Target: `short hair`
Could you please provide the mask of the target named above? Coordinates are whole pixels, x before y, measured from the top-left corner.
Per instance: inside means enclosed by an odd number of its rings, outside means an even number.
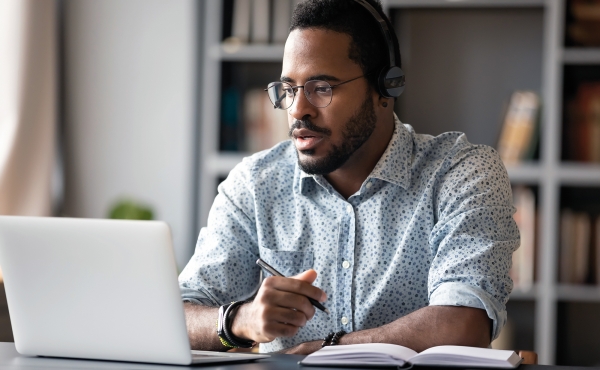
[[[389,53],[384,35],[378,22],[368,10],[355,1],[345,0],[305,0],[298,5],[293,13],[290,29],[290,32],[296,29],[323,29],[348,34],[351,38],[349,53],[349,58],[360,66],[364,74],[370,73],[365,77],[372,88],[378,91],[378,79],[380,70],[389,64]],[[383,11],[379,0],[367,0],[387,23],[392,35],[395,55],[396,65],[401,68],[401,61],[398,41],[391,23]]]

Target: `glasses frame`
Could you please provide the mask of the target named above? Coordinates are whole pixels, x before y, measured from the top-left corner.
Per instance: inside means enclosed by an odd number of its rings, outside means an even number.
[[[363,75],[332,85],[328,82],[324,80],[310,80],[305,83],[305,85],[301,85],[293,86],[289,83],[284,81],[277,81],[269,83],[267,89],[264,89],[267,93],[272,84],[278,83],[285,84],[289,85],[292,89],[294,95],[293,96],[292,101],[287,108],[282,108],[277,106],[275,102],[272,101],[270,94],[268,94],[270,99],[274,106],[274,109],[278,109],[287,110],[294,104],[298,89],[303,88],[304,92],[306,98],[309,103],[317,108],[326,108],[331,104],[333,96],[333,90],[334,88],[353,81],[363,77],[365,77],[369,74],[363,74]],[[330,89],[332,90],[329,102],[324,106],[320,107],[311,102],[310,98],[307,96],[304,86],[308,83],[313,81],[318,81],[323,82],[329,85]]]

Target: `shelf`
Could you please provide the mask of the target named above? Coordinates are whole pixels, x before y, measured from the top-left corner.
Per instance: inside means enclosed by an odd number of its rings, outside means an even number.
[[[563,50],[563,62],[566,64],[600,64],[600,48],[567,48]]]
[[[263,45],[233,44],[223,44],[214,46],[209,49],[209,57],[216,60],[227,61],[250,62],[281,62],[283,57],[284,45]]]
[[[532,162],[506,166],[510,181],[513,183],[523,183],[534,184],[539,182],[541,178],[542,172],[541,166],[538,163]]]
[[[600,302],[600,287],[596,286],[586,285],[573,285],[561,284],[557,286],[557,297],[559,301],[578,302]]]
[[[535,285],[528,289],[526,289],[514,288],[509,297],[509,300],[513,300],[522,301],[534,300],[536,299],[538,294],[537,293],[538,289]]]
[[[563,162],[557,171],[558,179],[562,185],[600,185],[600,164],[592,163]]]
[[[221,152],[210,156],[205,162],[205,170],[206,172],[219,177],[223,176],[227,176],[232,169],[246,157],[252,154],[248,153],[241,153],[233,152],[229,153],[225,152]]]
[[[385,7],[394,8],[401,8],[416,7],[420,8],[427,7],[449,8],[454,7],[477,7],[481,8],[498,7],[542,7],[546,5],[544,0],[388,0],[384,0],[383,3]]]

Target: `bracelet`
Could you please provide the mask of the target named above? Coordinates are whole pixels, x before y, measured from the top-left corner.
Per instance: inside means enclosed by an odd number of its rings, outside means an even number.
[[[224,314],[231,304],[227,304],[220,307],[218,313],[218,318],[216,324],[217,330],[217,334],[221,343],[224,347],[231,348],[237,348],[237,346],[231,343],[229,339],[224,330],[225,325]]]
[[[238,301],[230,304],[225,310],[223,317],[223,332],[228,341],[228,342],[232,344],[238,348],[253,348],[257,343],[251,340],[246,340],[236,337],[231,330],[231,326],[233,321],[233,317],[241,305],[248,302],[242,301]]]
[[[322,343],[321,347],[337,345],[338,344],[340,339],[343,335],[348,334],[343,330],[336,332],[330,332],[324,339]]]
[[[334,334],[333,332],[330,332],[324,339],[321,346],[322,348],[329,345],[330,342]]]
[[[331,340],[330,345],[337,345],[341,337],[346,334],[346,332],[342,330],[337,332],[333,335],[333,336]]]

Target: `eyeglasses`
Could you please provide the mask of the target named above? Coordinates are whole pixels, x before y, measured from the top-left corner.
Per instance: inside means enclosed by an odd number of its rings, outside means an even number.
[[[270,82],[266,90],[269,97],[275,108],[286,110],[290,108],[293,103],[298,89],[301,88],[304,90],[304,95],[311,104],[318,108],[325,108],[332,102],[333,88],[334,88],[339,86],[366,76],[365,74],[357,77],[337,84],[332,86],[328,82],[320,80],[314,80],[308,81],[302,86],[293,86],[285,82]]]

